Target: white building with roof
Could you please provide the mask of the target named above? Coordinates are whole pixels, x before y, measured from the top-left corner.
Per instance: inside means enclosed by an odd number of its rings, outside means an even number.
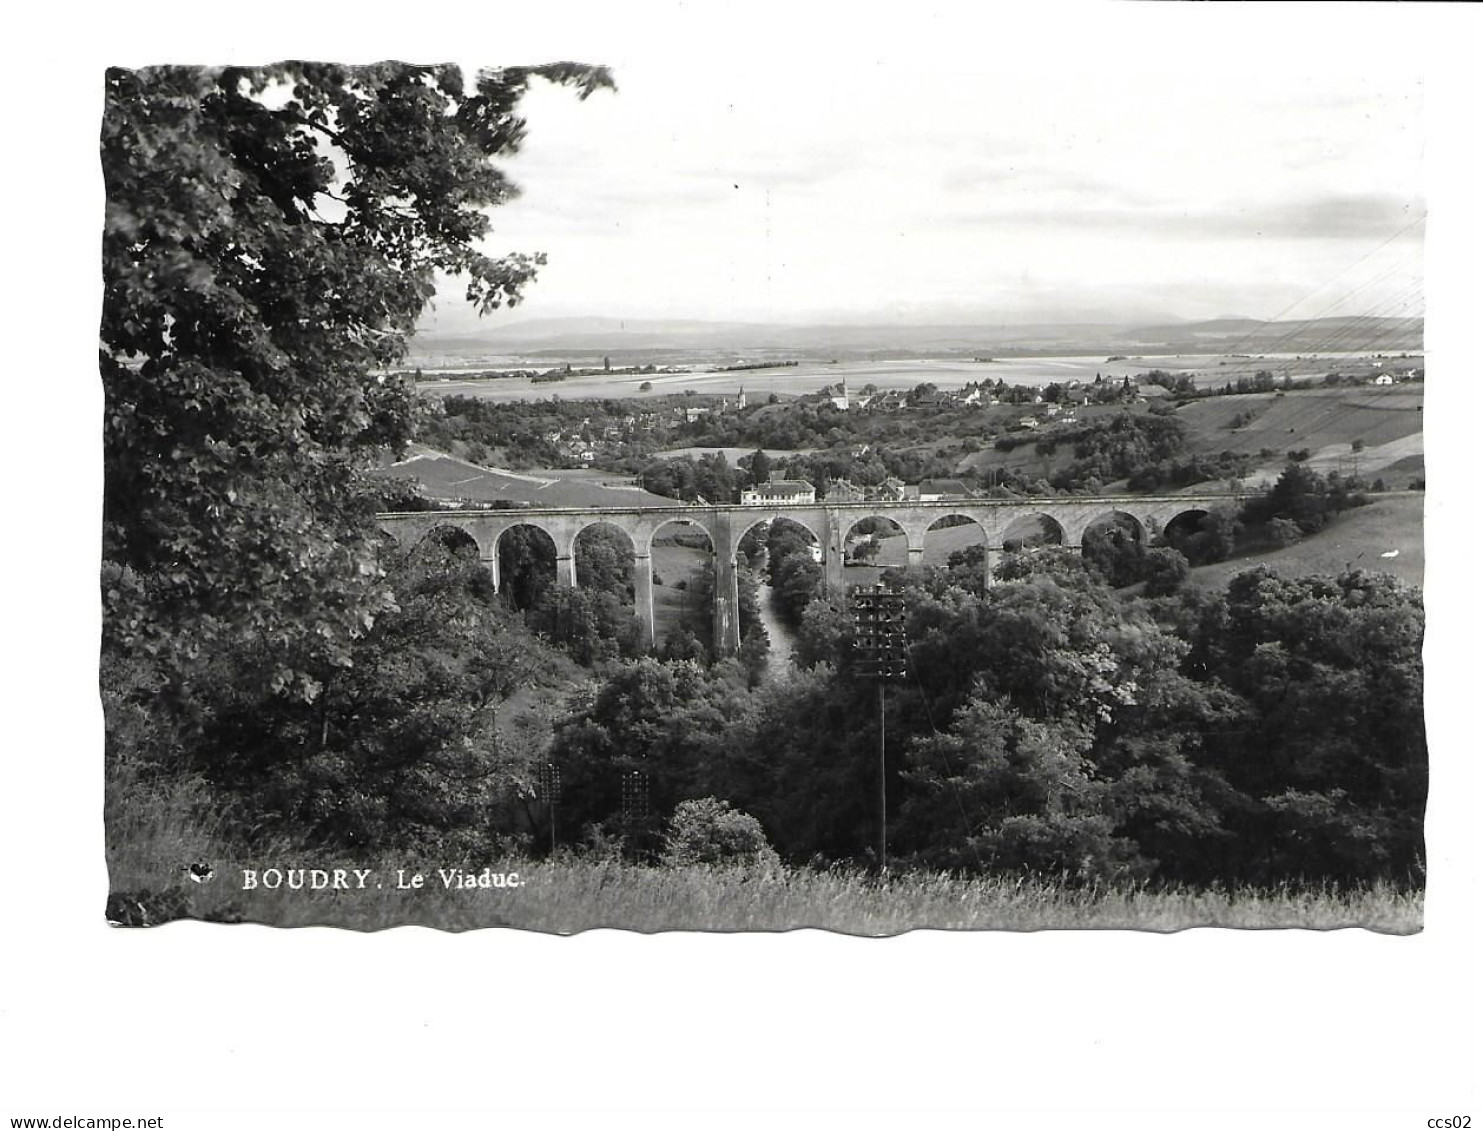
[[[814,485],[808,481],[780,479],[775,478],[766,483],[745,488],[741,491],[741,504],[747,506],[814,504],[816,500],[816,491]]]

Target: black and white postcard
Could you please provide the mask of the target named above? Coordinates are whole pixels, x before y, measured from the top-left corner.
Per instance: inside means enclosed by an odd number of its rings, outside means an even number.
[[[958,1000],[1009,1045],[1046,1049],[1104,1022],[1190,1036],[1259,1000],[1334,1027],[1331,1056],[1352,1071],[1364,1027],[1341,986],[1456,939],[1466,665],[1436,657],[1467,634],[1446,539],[1470,525],[1461,483],[1470,292],[1452,270],[1477,216],[1455,198],[1477,153],[1445,29],[1478,25],[1424,5],[1104,4],[990,11],[696,13],[677,3],[571,22],[470,12],[438,21],[401,12],[402,37],[159,36],[86,51],[84,204],[71,212],[91,289],[36,294],[82,310],[83,331],[20,327],[81,392],[25,418],[40,444],[13,480],[45,505],[15,531],[19,550],[86,578],[77,741],[21,739],[26,759],[86,760],[92,879],[79,920],[113,950],[197,980],[204,1000],[282,979],[375,1027],[368,989],[442,1009],[468,986],[487,1017],[513,1009],[638,1050],[642,1034],[724,1031],[780,987],[757,1063],[805,1064],[787,1034],[826,1012],[872,1044],[874,995],[902,995],[888,1045],[925,1032],[898,1010]],[[719,1081],[699,1042],[662,1063],[682,1081]],[[1416,1031],[1409,995],[1379,993],[1386,1032]],[[1277,1082],[1272,1110],[1346,1106]],[[1296,1064],[1299,1033],[1272,1020],[1260,1046]],[[702,1030],[665,1025],[685,1012],[689,996],[712,1003]],[[53,686],[49,623],[26,647]],[[1283,938],[1278,976],[1247,959]],[[76,492],[62,484],[69,459],[96,476]],[[61,419],[84,423],[75,448],[51,436]],[[1118,1053],[1103,1084],[1143,1071]],[[77,527],[82,549],[47,550]]]

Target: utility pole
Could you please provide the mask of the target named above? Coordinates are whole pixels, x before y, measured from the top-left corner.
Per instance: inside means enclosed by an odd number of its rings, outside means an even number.
[[[559,769],[554,763],[546,762],[539,769],[537,779],[537,793],[538,799],[545,801],[548,808],[548,820],[550,828],[550,842],[551,856],[555,856],[557,844],[556,807],[561,790],[561,778]]]
[[[650,779],[646,772],[638,769],[623,771],[621,781],[621,823],[628,850],[636,856],[639,852],[639,842],[647,832],[647,825],[650,809]]]
[[[906,656],[905,601],[903,593],[879,584],[854,590],[855,670],[859,676],[876,679],[878,714],[878,822],[877,867],[883,873],[886,865],[886,839],[885,686],[887,680],[904,677]]]

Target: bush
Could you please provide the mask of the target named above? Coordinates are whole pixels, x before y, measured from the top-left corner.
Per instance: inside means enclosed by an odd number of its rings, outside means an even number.
[[[1190,573],[1190,562],[1178,550],[1166,547],[1159,547],[1147,551],[1143,565],[1146,580],[1145,595],[1155,597],[1172,595],[1186,582]]]
[[[1012,815],[977,839],[978,850],[997,872],[1026,872],[1044,877],[1058,877],[1068,885],[1110,881],[1137,880],[1149,874],[1149,863],[1139,857],[1132,841],[1113,834],[1113,822],[1105,816],[1075,816],[1058,814]]]
[[[748,814],[731,808],[728,802],[711,797],[680,802],[671,816],[661,861],[670,866],[728,864],[750,866],[775,867],[780,863],[777,853],[768,843],[760,823]]]
[[[1303,532],[1296,522],[1281,516],[1270,520],[1267,525],[1270,538],[1272,542],[1281,547],[1291,546],[1301,539]]]

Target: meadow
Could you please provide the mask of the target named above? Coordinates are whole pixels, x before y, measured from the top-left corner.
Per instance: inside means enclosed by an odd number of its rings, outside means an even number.
[[[1421,492],[1392,492],[1372,495],[1369,505],[1337,514],[1326,527],[1289,547],[1256,549],[1220,562],[1191,569],[1190,584],[1209,590],[1223,590],[1237,574],[1262,564],[1286,578],[1312,574],[1334,576],[1353,569],[1392,574],[1409,585],[1423,585],[1425,564],[1423,522],[1425,495]]]
[[[604,927],[637,931],[784,931],[809,928],[880,937],[919,929],[970,930],[1119,929],[1165,932],[1201,927],[1334,929],[1356,927],[1401,936],[1422,929],[1423,896],[1382,885],[1355,891],[1289,886],[1268,890],[1069,886],[1050,880],[1013,877],[964,878],[938,873],[905,872],[878,878],[859,871],[840,870],[647,867],[615,860],[536,862],[515,858],[495,862],[491,869],[519,886],[477,888],[446,887],[436,864],[391,860],[371,864],[366,890],[242,890],[243,870],[269,867],[350,868],[351,864],[315,861],[298,852],[292,859],[218,862],[211,882],[189,886],[182,917],[281,926],[330,926],[364,931],[414,924],[451,930],[506,927],[566,935]],[[397,888],[421,874],[425,886]]]

